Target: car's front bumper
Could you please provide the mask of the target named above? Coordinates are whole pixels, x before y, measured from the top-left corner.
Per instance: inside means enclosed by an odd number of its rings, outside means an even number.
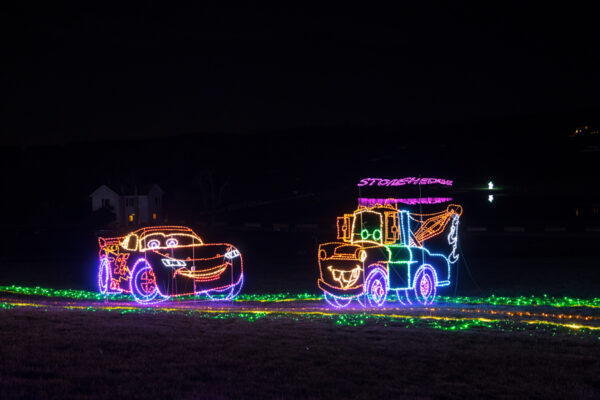
[[[233,286],[240,280],[243,273],[241,260],[235,259],[234,260],[208,266],[204,266],[196,265],[193,271],[189,268],[170,271],[170,277],[165,283],[168,288],[167,292],[172,296],[191,295],[212,290],[223,290]]]

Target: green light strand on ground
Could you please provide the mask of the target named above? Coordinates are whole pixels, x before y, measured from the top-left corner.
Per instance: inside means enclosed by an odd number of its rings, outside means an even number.
[[[497,306],[501,305],[508,306],[540,306],[563,307],[600,307],[600,298],[585,299],[566,297],[551,297],[546,295],[540,296],[522,296],[512,297],[491,295],[487,297],[459,297],[442,296],[438,297],[438,303],[466,304],[484,304]]]
[[[339,326],[358,327],[376,324],[385,326],[411,328],[428,328],[442,331],[455,332],[479,329],[499,330],[509,332],[536,333],[542,333],[554,335],[558,333],[586,337],[597,334],[597,332],[587,329],[573,329],[566,326],[548,326],[541,323],[537,324],[524,324],[518,321],[502,320],[483,321],[478,319],[460,320],[433,320],[416,316],[408,317],[373,315],[368,313],[348,314],[331,314],[309,313],[301,314],[258,312],[227,312],[211,313],[198,310],[185,310],[180,311],[164,310],[157,308],[134,308],[123,310],[97,309],[88,306],[85,311],[103,311],[108,312],[115,311],[121,314],[151,314],[174,313],[198,318],[218,320],[238,319],[250,322],[255,322],[264,319],[274,320],[285,319],[297,321],[330,321]]]
[[[298,321],[328,321],[340,326],[357,327],[372,325],[382,325],[386,327],[425,328],[453,332],[480,329],[485,329],[532,334],[541,333],[555,335],[559,333],[583,337],[593,336],[599,340],[597,328],[580,326],[550,321],[535,321],[452,317],[442,317],[427,315],[419,315],[411,316],[362,313],[338,313],[314,311],[305,312],[255,311],[208,311],[201,309],[194,310],[132,307],[124,306],[115,307],[111,306],[89,306],[85,307],[69,305],[63,309],[79,312],[116,312],[122,314],[172,314],[217,320],[237,319],[253,322],[264,319],[269,320],[284,319]],[[12,310],[18,308],[24,308],[35,307],[48,311],[57,307],[33,303],[14,303],[0,302],[0,310]]]
[[[103,300],[107,298],[113,300],[129,300],[131,297],[127,295],[115,294],[105,295],[100,293],[81,290],[67,289],[55,289],[36,287],[25,287],[12,285],[10,286],[0,286],[0,292],[16,293],[17,294],[33,296],[54,297],[68,298],[82,300]]]
[[[522,306],[581,307],[600,308],[600,298],[582,299],[583,298],[540,296],[521,296],[513,297],[492,295],[487,297],[457,296],[438,296],[438,304],[463,304],[505,306]],[[36,287],[27,287],[12,285],[10,286],[0,286],[0,292],[12,293],[21,295],[68,298],[79,300],[118,300],[127,301],[132,299],[130,295],[120,294],[113,294],[105,295],[95,292],[70,289],[56,289]],[[298,301],[322,301],[322,295],[310,293],[299,293],[295,294],[285,293],[277,293],[273,294],[241,294],[233,301],[240,302],[275,302]],[[207,297],[184,296],[172,298],[168,301],[174,302],[193,299],[202,300]],[[387,300],[394,303],[397,299],[395,294],[390,294]]]

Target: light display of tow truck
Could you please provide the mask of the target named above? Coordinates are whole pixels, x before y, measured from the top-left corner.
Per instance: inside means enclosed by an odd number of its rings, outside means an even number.
[[[324,243],[319,246],[318,259],[320,274],[318,285],[323,292],[325,300],[334,307],[341,308],[348,306],[354,298],[365,307],[383,307],[390,292],[395,291],[400,302],[407,304],[418,304],[427,305],[435,302],[438,287],[450,286],[451,280],[451,265],[458,261],[458,227],[462,209],[461,205],[449,204],[444,211],[432,214],[416,214],[404,209],[399,209],[396,202],[368,206],[361,205],[351,214],[345,214],[337,219],[337,234],[338,242]],[[441,242],[446,252],[431,252],[426,245],[433,241]]]

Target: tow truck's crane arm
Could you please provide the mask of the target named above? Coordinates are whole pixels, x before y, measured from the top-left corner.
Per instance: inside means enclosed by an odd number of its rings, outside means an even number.
[[[418,214],[410,213],[410,219],[421,224],[419,228],[411,235],[411,239],[416,246],[422,246],[425,241],[442,233],[454,215],[461,216],[462,212],[462,207],[459,205],[450,204],[446,210],[438,213],[430,214]]]

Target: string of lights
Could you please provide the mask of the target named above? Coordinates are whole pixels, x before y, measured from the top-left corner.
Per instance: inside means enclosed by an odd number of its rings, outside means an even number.
[[[92,304],[53,303],[49,304],[27,301],[4,299],[0,303],[0,309],[9,310],[26,307],[41,308],[48,310],[62,309],[66,310],[92,312],[102,311],[107,312],[118,312],[122,314],[137,313],[146,314],[175,313],[203,318],[222,319],[244,319],[252,322],[267,317],[292,319],[297,321],[310,320],[314,321],[321,320],[332,321],[339,325],[356,326],[375,324],[411,328],[417,327],[451,331],[458,331],[483,328],[514,332],[519,331],[540,331],[554,334],[564,332],[571,334],[596,335],[600,332],[600,325],[594,324],[600,316],[584,316],[499,310],[488,311],[469,308],[454,309],[453,312],[468,313],[481,313],[492,314],[484,316],[441,315],[440,312],[448,312],[446,308],[417,307],[389,309],[385,312],[369,313],[359,310],[355,312],[337,312],[326,309],[318,309],[307,307],[289,309],[280,307],[272,309],[249,307],[236,308],[217,306],[213,302],[204,307],[179,307],[158,304],[151,307],[142,307],[129,304],[114,304],[97,302]]]
[[[534,295],[526,296],[502,296],[492,295],[487,297],[467,296],[438,296],[438,304],[488,305],[495,306],[578,308],[600,308],[600,297],[596,297],[587,299],[567,296],[560,297],[545,295],[538,296]],[[105,295],[95,292],[72,289],[58,289],[11,285],[7,286],[0,286],[0,293],[58,298],[65,298],[78,300],[119,301],[128,301],[132,299],[130,295],[124,294],[117,294]],[[323,300],[322,296],[314,293],[269,293],[265,294],[239,294],[232,302],[317,302]],[[170,302],[196,299],[196,296],[182,296],[175,298],[169,299]],[[389,294],[388,303],[396,302],[397,298],[395,294]]]

